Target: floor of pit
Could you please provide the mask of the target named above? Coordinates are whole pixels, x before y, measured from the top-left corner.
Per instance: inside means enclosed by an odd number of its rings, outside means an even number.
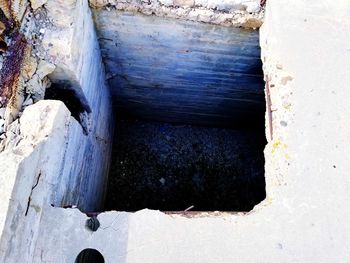
[[[264,131],[244,131],[219,128],[209,128],[186,125],[175,125],[166,123],[148,122],[132,120],[118,120],[116,128],[106,201],[104,210],[134,211],[146,208],[167,211],[181,211],[190,207],[197,211],[248,211],[265,198],[264,158],[263,153],[265,142]]]

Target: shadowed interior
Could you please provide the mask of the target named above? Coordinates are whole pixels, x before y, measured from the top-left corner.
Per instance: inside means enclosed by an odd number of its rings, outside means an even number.
[[[263,150],[265,145],[264,124],[265,101],[264,94],[264,85],[259,43],[259,32],[213,25],[114,11],[110,12],[102,9],[94,12],[102,54],[106,67],[108,81],[111,89],[117,121],[108,191],[106,201],[106,209],[134,211],[145,208],[176,211],[180,211],[190,207],[194,210],[202,210],[249,211],[265,197],[264,161]]]

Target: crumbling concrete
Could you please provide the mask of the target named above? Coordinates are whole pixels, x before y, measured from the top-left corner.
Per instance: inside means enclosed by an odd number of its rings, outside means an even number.
[[[84,225],[86,217],[76,210],[58,210],[48,209],[47,227],[53,222],[55,227],[63,226],[56,235],[44,228],[43,238],[37,251],[36,258],[68,260],[77,256],[81,249],[88,247],[97,248],[104,256],[107,262],[119,261],[130,262],[171,262],[176,258],[176,262],[257,262],[261,261],[276,262],[343,262],[349,260],[350,230],[347,221],[350,215],[350,211],[344,204],[348,203],[349,180],[346,172],[348,154],[347,150],[349,142],[347,138],[346,119],[349,111],[346,86],[350,79],[344,73],[348,67],[347,39],[349,27],[348,19],[343,18],[350,9],[348,4],[328,6],[325,0],[314,4],[312,9],[305,2],[272,1],[268,3],[266,21],[261,32],[264,66],[271,102],[271,113],[267,112],[267,122],[272,125],[271,132],[268,124],[267,132],[269,143],[265,150],[266,160],[267,199],[248,214],[234,215],[220,214],[216,217],[185,218],[180,216],[170,216],[159,212],[146,210],[135,213],[106,212],[97,216],[101,223],[100,229],[92,233]],[[40,250],[50,242],[53,250],[47,251]],[[332,88],[334,79],[341,80],[336,88]],[[110,244],[115,244],[114,249],[103,245],[106,240]],[[53,248],[60,243],[64,248],[60,251]],[[64,218],[67,225],[63,225],[57,218]],[[79,237],[72,231],[78,228]],[[62,231],[71,235],[59,235]],[[331,60],[335,63],[323,63]],[[289,13],[291,7],[294,11]]]
[[[150,15],[194,21],[221,25],[256,29],[262,25],[264,10],[259,0],[227,0],[223,1],[213,0],[153,0],[149,1],[127,0],[117,1],[119,0],[90,0],[90,3],[93,8],[105,8],[110,11],[112,9],[131,12],[138,12],[146,15]]]
[[[271,0],[267,4],[265,22],[261,30],[261,43],[265,77],[267,105],[266,120],[268,144],[265,150],[265,170],[267,198],[252,211],[246,214],[204,213],[195,217],[165,214],[158,211],[143,210],[135,213],[129,213],[112,211],[99,214],[100,228],[94,233],[85,226],[87,217],[77,209],[65,209],[50,206],[50,195],[70,184],[58,184],[55,170],[70,159],[61,159],[68,146],[64,146],[67,140],[71,141],[70,157],[80,156],[72,166],[90,168],[85,170],[84,177],[94,165],[82,157],[86,152],[76,151],[83,148],[96,152],[93,148],[80,146],[86,140],[78,123],[70,118],[69,112],[61,102],[40,102],[28,107],[24,112],[20,123],[22,138],[14,148],[2,153],[0,157],[1,167],[5,167],[5,173],[1,173],[1,235],[0,260],[4,262],[73,262],[81,250],[89,247],[98,249],[108,262],[229,262],[346,262],[350,260],[350,227],[348,223],[350,216],[350,208],[346,205],[349,201],[350,182],[348,172],[349,125],[348,120],[350,110],[348,85],[350,81],[349,68],[350,55],[348,46],[350,23],[348,17],[350,2],[324,0],[312,3],[303,1]],[[58,44],[55,52],[51,53],[53,61],[62,61],[62,68],[71,69],[81,64],[69,64],[66,55],[74,54],[70,48],[60,55]],[[80,88],[88,92],[86,76],[103,73],[90,67],[95,60],[87,60],[89,70],[78,71],[79,75],[70,79],[86,80]],[[99,95],[106,87],[102,85],[101,91],[93,88],[104,82],[98,81],[91,85],[91,94],[83,94],[94,110],[93,95]],[[92,48],[83,50],[84,57],[95,58],[96,53],[84,53],[90,50],[98,50],[97,44]],[[108,118],[99,125],[99,131],[110,130]],[[96,192],[92,191],[85,195],[88,207],[94,207],[89,202]],[[88,14],[86,2],[78,1],[84,8],[81,16]],[[99,101],[95,105],[108,105],[108,101]],[[65,47],[63,39],[67,36],[62,35],[60,44]],[[97,182],[89,175],[91,185]],[[34,119],[38,125],[30,125]],[[96,38],[91,31],[90,39]],[[52,152],[61,153],[57,157]],[[85,189],[80,187],[81,194]]]
[[[51,38],[57,26],[53,24],[43,30],[32,25],[31,30],[42,35],[40,41],[44,43],[37,50],[36,57],[40,58],[35,65],[36,70],[30,70],[32,77],[28,82],[34,79],[41,80],[49,73],[51,82],[59,83],[63,80],[75,84],[71,87],[85,99],[91,110],[89,134],[84,133],[83,125],[72,118],[70,112],[62,102],[41,100],[33,105],[25,107],[22,117],[13,124],[5,135],[3,150],[0,154],[1,171],[0,175],[2,187],[0,192],[1,196],[0,230],[1,234],[0,247],[0,262],[28,261],[32,257],[40,224],[42,208],[47,205],[60,206],[76,206],[83,210],[98,210],[101,206],[103,201],[109,164],[114,122],[109,92],[105,79],[105,75],[97,39],[93,27],[92,17],[86,1],[77,1],[69,16],[74,17],[77,11],[80,15],[73,19],[74,24],[68,24],[68,28],[61,27],[62,38]],[[38,95],[38,85],[34,83],[34,94]],[[52,44],[45,51],[45,40]],[[58,1],[52,1],[57,5],[63,3]],[[83,24],[84,31],[80,32]],[[63,38],[66,42],[59,42]],[[41,93],[45,93],[45,86]]]

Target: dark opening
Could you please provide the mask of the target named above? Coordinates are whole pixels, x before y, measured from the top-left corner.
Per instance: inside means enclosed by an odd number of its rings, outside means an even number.
[[[54,83],[45,91],[45,99],[59,100],[63,102],[71,113],[72,116],[79,122],[83,129],[84,134],[87,135],[89,132],[90,127],[89,126],[89,114],[91,113],[91,109],[86,101],[86,99],[79,95],[77,91],[69,84],[65,84],[61,83],[60,84]]]
[[[100,252],[98,250],[89,248],[87,249],[85,249],[80,252],[75,261],[75,263],[105,263],[104,258]]]
[[[236,130],[221,128],[216,128],[130,120],[118,120],[107,199],[107,209],[133,211],[145,208],[173,211],[181,211],[193,206],[192,210],[203,211],[249,211],[258,203],[265,198],[264,163],[263,151],[265,143],[263,131],[245,130]]]
[[[194,211],[248,211],[265,198],[264,159],[263,150],[266,143],[265,138],[264,116],[265,108],[264,86],[258,32],[176,20],[120,13],[118,17],[113,16],[113,31],[108,27],[102,27],[99,36],[113,97],[116,114],[116,128],[105,210],[134,211],[145,208],[167,211],[183,211],[187,209]],[[103,17],[111,15],[107,13],[101,13]]]

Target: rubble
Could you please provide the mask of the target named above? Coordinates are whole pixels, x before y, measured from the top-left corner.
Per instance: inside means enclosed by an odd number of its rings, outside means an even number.
[[[47,3],[48,0],[30,0],[31,6],[34,10],[36,10],[42,6]]]
[[[264,14],[264,8],[260,7],[260,2],[256,0],[241,1],[233,0],[222,1],[184,0],[175,0],[171,1],[167,0],[152,0],[148,1],[128,0],[116,1],[118,0],[90,0],[90,5],[96,9],[105,8],[109,10],[112,8],[122,11],[135,12],[141,13],[147,15],[152,15],[208,23],[226,26],[240,27],[248,29],[257,29],[262,25]]]
[[[13,122],[8,126],[6,128],[6,132],[4,136],[2,137],[5,139],[1,140],[0,141],[0,152],[6,149],[11,149],[16,146],[18,145],[18,144],[21,140],[22,139],[20,135],[20,126],[18,118],[17,120]]]
[[[0,48],[3,53],[0,57],[0,68],[2,68],[0,75],[0,105],[4,112],[1,118],[4,122],[3,127],[3,132],[10,128],[11,123],[18,118],[25,107],[44,98],[45,90],[51,83],[46,76],[54,70],[55,66],[42,60],[39,61],[35,49],[35,39],[31,38],[35,35],[35,19],[30,11],[25,14],[25,11],[28,5],[27,1],[1,1],[0,6],[0,10],[4,15],[0,20]],[[44,34],[43,29],[38,29],[39,33]],[[22,23],[18,22],[25,16]],[[15,24],[11,21],[17,21]]]

